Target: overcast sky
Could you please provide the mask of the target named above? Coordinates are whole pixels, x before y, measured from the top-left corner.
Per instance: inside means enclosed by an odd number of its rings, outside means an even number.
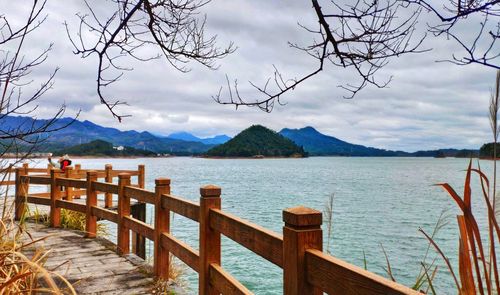
[[[98,101],[95,88],[96,70],[95,57],[84,59],[74,55],[62,22],[67,21],[72,29],[76,29],[78,19],[74,14],[83,10],[82,1],[61,1],[49,0],[45,11],[49,19],[31,36],[25,48],[28,55],[37,52],[52,42],[55,46],[46,63],[34,72],[32,78],[39,83],[56,67],[60,67],[53,89],[45,95],[38,111],[39,118],[49,117],[61,102],[67,103],[69,117],[81,109],[80,119],[124,130],[132,129],[162,134],[178,131],[187,131],[201,137],[223,134],[233,136],[251,124],[261,124],[278,131],[283,127],[294,128],[313,126],[321,132],[354,143],[388,149],[409,151],[449,147],[464,148],[477,148],[491,138],[487,114],[491,87],[494,83],[495,70],[475,65],[463,67],[434,61],[449,58],[452,52],[461,53],[455,44],[443,38],[428,38],[422,48],[434,48],[430,53],[406,56],[393,60],[381,73],[381,78],[393,75],[394,79],[387,89],[366,88],[350,101],[342,98],[346,93],[338,85],[355,77],[349,70],[328,66],[322,74],[309,80],[281,100],[287,105],[276,107],[272,113],[265,113],[255,108],[236,108],[217,104],[211,98],[225,82],[226,73],[231,79],[237,78],[243,91],[249,90],[247,80],[262,84],[272,73],[273,63],[289,77],[297,77],[314,69],[316,63],[303,53],[289,47],[287,41],[309,44],[313,37],[298,26],[297,22],[312,26],[316,24],[310,1],[276,0],[272,1],[216,0],[203,9],[208,18],[208,34],[218,34],[219,45],[223,47],[233,40],[238,48],[235,53],[218,62],[220,67],[216,72],[191,63],[190,73],[177,72],[163,60],[141,63],[125,59],[121,62],[134,67],[134,71],[126,73],[121,81],[109,87],[107,93],[128,102],[131,107],[122,107],[119,112],[133,116],[118,123]],[[12,21],[21,21],[27,14],[26,7],[31,1],[16,1],[0,0],[1,12]],[[461,29],[464,34],[473,36],[477,23]],[[499,52],[498,43],[494,51]]]

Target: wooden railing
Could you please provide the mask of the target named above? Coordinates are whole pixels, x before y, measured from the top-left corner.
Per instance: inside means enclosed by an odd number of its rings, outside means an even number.
[[[281,235],[221,210],[221,188],[212,185],[201,187],[199,204],[171,195],[170,178],[156,178],[154,192],[131,185],[131,173],[121,171],[110,175],[118,175],[118,184],[97,181],[103,174],[99,171],[85,171],[86,179],[65,177],[58,170],[51,170],[49,175],[44,176],[26,175],[22,167],[16,171],[16,204],[20,210],[24,210],[26,202],[50,206],[50,222],[53,227],[60,226],[60,208],[86,213],[86,236],[92,238],[96,236],[97,220],[107,220],[117,224],[117,251],[121,254],[130,253],[130,231],[134,232],[154,242],[153,266],[155,275],[159,278],[168,279],[170,264],[170,254],[174,255],[199,274],[199,294],[253,294],[221,267],[221,235],[228,237],[251,251],[283,269],[284,294],[349,294],[419,294],[418,292],[338,259],[322,252],[322,213],[302,206],[283,210],[284,227]],[[179,214],[199,223],[199,248],[194,249],[171,234],[170,225],[170,212]],[[155,215],[154,225],[150,225],[131,216],[131,199],[154,205]],[[99,193],[118,195],[118,207],[116,211],[98,206],[97,197]],[[80,204],[68,198],[64,199],[61,187],[68,189],[83,190],[86,197],[85,204]],[[35,196],[27,193],[29,184],[50,184],[50,196]]]

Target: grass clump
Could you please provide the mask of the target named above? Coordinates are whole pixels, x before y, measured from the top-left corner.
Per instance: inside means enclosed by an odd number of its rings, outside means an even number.
[[[50,252],[45,250],[37,245],[46,238],[33,239],[25,229],[22,224],[20,225],[15,222],[10,214],[5,213],[0,220],[0,294],[37,294],[42,293],[65,294],[77,294],[71,284],[60,275],[51,270],[46,268],[44,264]],[[31,248],[32,255],[26,255],[28,248]]]
[[[86,231],[86,215],[83,213],[75,211],[65,209],[61,209],[60,224],[62,228],[71,229],[81,231]],[[109,233],[106,224],[98,223],[97,226],[97,236],[107,236]]]
[[[180,293],[185,293],[186,283],[183,279],[186,270],[185,266],[177,261],[176,257],[170,254],[170,265],[168,277],[168,281],[161,279],[156,280],[155,284],[151,290],[151,294],[159,294],[174,295]]]

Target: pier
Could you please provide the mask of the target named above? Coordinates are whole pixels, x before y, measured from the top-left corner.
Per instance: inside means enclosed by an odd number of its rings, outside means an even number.
[[[135,170],[114,170],[110,164],[102,170],[86,170],[77,165],[63,172],[57,169],[31,168],[26,165],[11,170],[15,173],[15,180],[0,183],[4,185],[15,185],[15,209],[16,219],[22,219],[29,203],[46,206],[49,213],[50,231],[63,232],[60,228],[61,208],[86,214],[86,228],[83,234],[71,239],[81,239],[81,247],[97,238],[97,221],[104,220],[117,224],[117,239],[111,243],[118,259],[134,254],[144,257],[143,240],[148,239],[154,242],[154,253],[152,259],[152,273],[157,279],[168,280],[172,254],[199,274],[198,294],[254,294],[221,266],[221,236],[223,235],[283,269],[284,295],[318,294],[422,294],[409,288],[341,260],[322,251],[323,240],[321,212],[310,208],[294,207],[283,210],[283,233],[274,232],[222,210],[221,188],[215,185],[201,186],[199,202],[193,202],[171,194],[171,183],[169,178],[155,178],[155,191],[145,190],[145,167],[141,165]],[[194,249],[171,234],[170,215],[179,214],[199,224],[199,248]],[[144,204],[152,204],[155,213],[153,226],[145,223],[145,209],[136,209],[136,213],[132,214],[132,207],[145,208]],[[88,255],[89,263],[97,271],[107,267],[93,258],[95,251],[79,251],[81,256]],[[49,186],[49,193],[30,193],[30,186]],[[136,280],[149,281],[143,277],[138,278],[129,273],[130,281]],[[98,202],[98,195],[104,195],[104,202]],[[117,205],[112,202],[112,196],[117,196]],[[124,263],[132,265],[129,261],[119,260]],[[112,182],[118,177],[117,183]]]

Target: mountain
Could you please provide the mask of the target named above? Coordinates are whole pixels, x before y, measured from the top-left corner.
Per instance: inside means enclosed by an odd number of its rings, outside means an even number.
[[[254,125],[239,133],[237,136],[225,143],[217,146],[209,150],[205,155],[219,157],[253,157],[257,156],[274,157],[303,157],[308,155],[303,148],[296,145],[292,141],[273,131],[261,125]]]
[[[88,143],[77,145],[67,148],[62,149],[54,152],[55,155],[62,155],[67,154],[73,156],[109,156],[113,157],[142,156],[156,156],[157,154],[153,152],[148,150],[136,149],[131,147],[125,146],[117,147],[113,147],[113,144],[102,140],[95,140]]]
[[[169,135],[167,138],[176,139],[180,140],[196,142],[200,142],[204,144],[213,145],[223,144],[231,139],[232,138],[226,135],[219,135],[209,138],[200,138],[195,136],[190,133],[186,132],[177,132]]]
[[[62,118],[55,121],[51,128],[52,130],[62,128],[62,129],[45,135],[47,138],[45,142],[39,146],[38,151],[46,151],[51,152],[59,149],[90,142],[94,140],[103,140],[111,143],[115,145],[129,146],[137,149],[150,150],[159,153],[166,153],[180,155],[190,155],[203,153],[210,149],[214,145],[209,145],[199,142],[187,141],[169,138],[160,138],[148,132],[138,132],[133,130],[127,131],[123,131],[113,128],[104,127],[93,123],[89,121],[84,121],[74,120],[70,118]],[[0,121],[1,130],[11,130],[16,128],[27,129],[32,126],[37,127],[47,124],[48,120],[40,119],[34,119],[30,117],[15,116],[5,116]],[[67,125],[67,127],[61,128]]]
[[[312,156],[325,156],[329,155],[348,156],[406,156],[408,153],[397,151],[392,151],[348,143],[332,136],[322,134],[312,127],[308,126],[300,129],[292,129],[284,128],[278,133],[280,134],[296,143],[297,145],[301,146]]]

